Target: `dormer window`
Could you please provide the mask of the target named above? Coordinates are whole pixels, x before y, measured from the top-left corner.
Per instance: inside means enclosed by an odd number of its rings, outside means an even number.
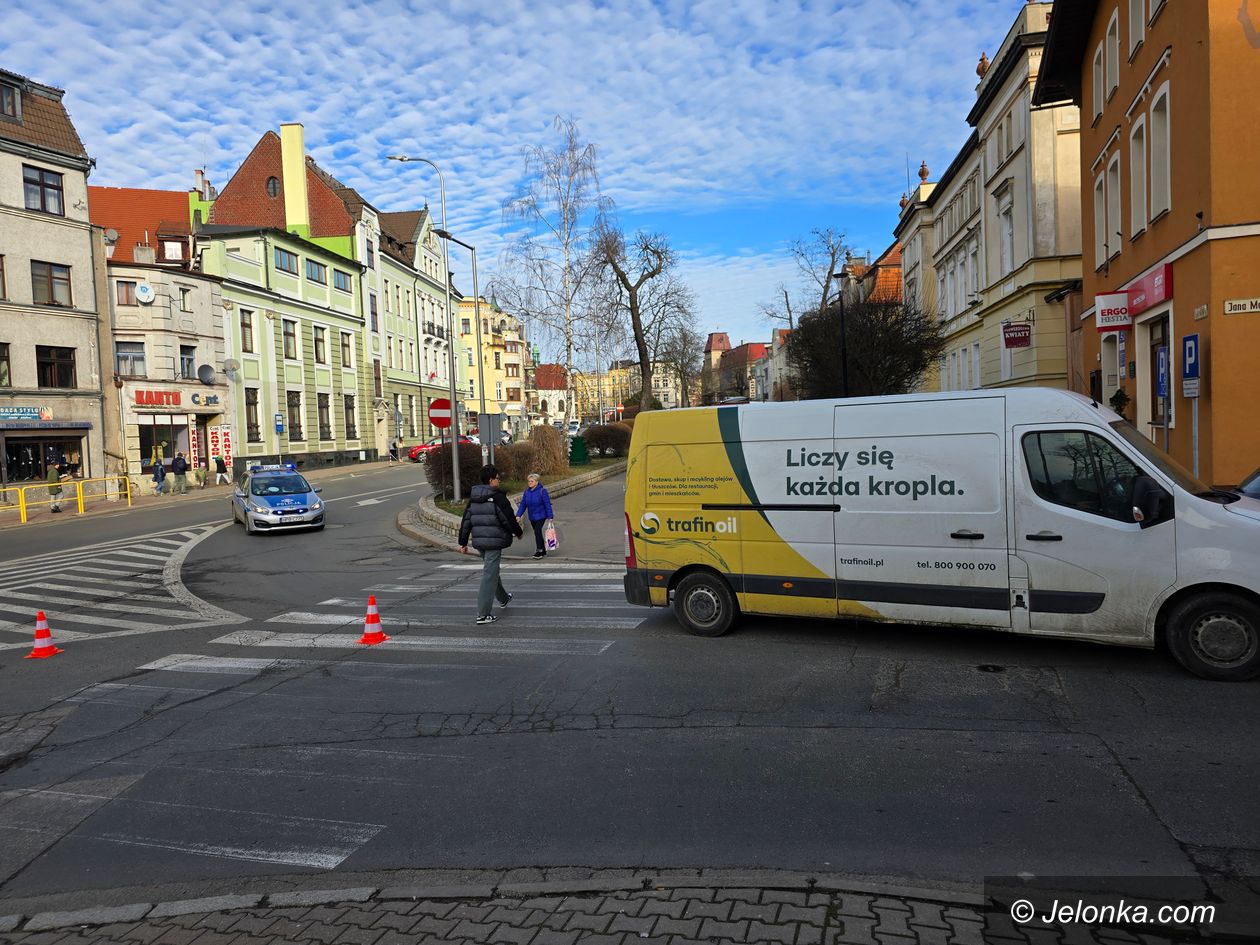
[[[20,119],[21,115],[20,106],[20,93],[15,87],[0,83],[0,116],[13,119]]]

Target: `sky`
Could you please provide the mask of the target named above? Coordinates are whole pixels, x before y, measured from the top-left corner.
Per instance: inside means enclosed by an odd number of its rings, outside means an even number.
[[[774,326],[757,313],[782,284],[800,283],[787,246],[817,228],[834,227],[857,253],[876,256],[891,243],[901,194],[924,160],[936,179],[966,139],[980,53],[994,54],[1025,0],[833,0],[824,3],[769,0],[630,0],[464,3],[411,0],[227,0],[207,5],[109,0],[55,0],[46,4],[12,4],[0,20],[0,66],[66,91],[64,102],[95,165],[92,184],[187,190],[199,166],[221,188],[262,135],[288,121],[302,122],[309,154],[383,212],[440,204],[437,177],[427,166],[385,161],[388,154],[424,155],[441,166],[445,178],[448,230],[477,248],[481,282],[491,277],[516,226],[501,211],[523,181],[523,148],[560,146],[552,119],[571,118],[597,153],[601,190],[614,203],[623,228],[665,234],[680,257],[679,273],[697,295],[699,331],[726,331],[734,342],[767,340]],[[466,260],[452,258],[458,284],[468,286]],[[555,357],[557,345],[544,341],[543,357]]]

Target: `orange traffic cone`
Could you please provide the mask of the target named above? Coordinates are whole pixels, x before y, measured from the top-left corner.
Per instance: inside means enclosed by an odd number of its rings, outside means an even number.
[[[390,639],[381,628],[379,615],[375,595],[370,595],[365,620],[364,632],[358,643],[365,645],[375,645],[386,641]]]
[[[36,622],[34,647],[31,653],[27,655],[26,659],[35,659],[48,658],[64,651],[53,644],[51,632],[45,615],[43,611],[38,611]]]

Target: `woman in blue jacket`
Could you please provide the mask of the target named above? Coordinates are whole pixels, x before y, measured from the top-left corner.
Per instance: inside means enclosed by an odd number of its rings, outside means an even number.
[[[547,520],[554,517],[548,490],[542,484],[538,473],[530,473],[527,478],[527,486],[516,511],[517,518],[522,519],[527,513],[535,536],[537,549],[533,557],[537,558],[546,557],[543,535],[543,529]]]

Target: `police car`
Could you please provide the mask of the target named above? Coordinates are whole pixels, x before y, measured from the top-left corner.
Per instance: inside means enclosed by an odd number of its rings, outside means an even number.
[[[247,535],[263,531],[303,528],[324,529],[325,505],[318,495],[323,490],[312,487],[296,468],[291,464],[253,466],[235,487],[232,497],[233,520],[243,522]]]

